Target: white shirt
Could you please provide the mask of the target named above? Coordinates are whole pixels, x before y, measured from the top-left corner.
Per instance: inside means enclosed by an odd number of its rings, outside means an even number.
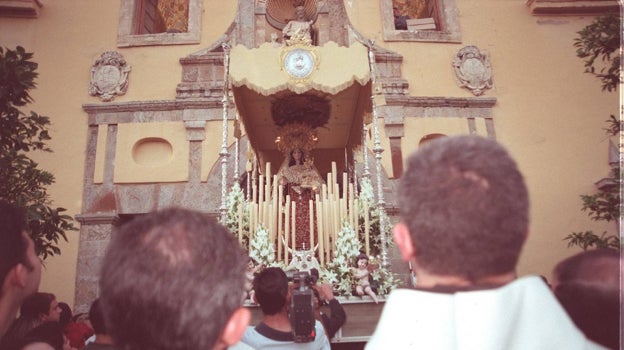
[[[267,349],[290,349],[313,350],[330,350],[330,346],[329,341],[322,325],[317,319],[315,322],[315,329],[316,333],[314,341],[306,343],[295,343],[292,339],[292,334],[278,331],[270,328],[263,324],[260,327],[262,334],[253,326],[248,326],[241,340],[244,343],[258,350]]]
[[[532,276],[522,278],[499,288],[473,291],[451,293],[451,294],[417,290],[399,289],[392,291],[386,303],[376,330],[366,346],[366,350],[387,349],[439,349],[478,350],[577,349],[602,349],[604,348],[588,340],[576,327],[550,291],[539,277]]]

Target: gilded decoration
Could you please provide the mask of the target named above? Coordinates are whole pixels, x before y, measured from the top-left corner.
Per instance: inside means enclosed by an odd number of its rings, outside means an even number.
[[[470,90],[476,96],[482,95],[486,89],[490,89],[492,86],[492,71],[490,62],[488,56],[480,52],[476,46],[466,46],[458,51],[453,63],[455,74],[460,84],[460,87],[464,87]]]
[[[91,69],[91,80],[88,93],[92,96],[98,96],[101,100],[106,102],[110,101],[117,95],[125,95],[128,85],[128,75],[131,69],[122,55],[114,51],[105,51],[95,62]]]
[[[278,132],[278,137],[276,140],[276,145],[279,151],[286,154],[295,149],[299,149],[308,154],[314,147],[318,139],[318,138],[314,130],[310,125],[303,123],[290,123],[280,128]]]
[[[305,81],[314,71],[318,70],[320,63],[319,58],[315,50],[304,46],[297,45],[283,48],[280,58],[283,70],[288,74],[290,78],[299,83]]]

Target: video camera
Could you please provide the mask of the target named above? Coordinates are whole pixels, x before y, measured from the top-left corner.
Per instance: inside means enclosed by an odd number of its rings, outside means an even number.
[[[290,310],[289,316],[294,340],[297,343],[304,343],[314,341],[316,335],[315,326],[313,291],[310,287],[316,283],[318,277],[310,274],[305,271],[300,272],[295,272],[291,274],[287,274],[288,278],[293,282],[294,288],[291,295]]]

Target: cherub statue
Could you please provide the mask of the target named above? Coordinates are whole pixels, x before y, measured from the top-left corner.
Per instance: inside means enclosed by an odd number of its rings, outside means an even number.
[[[246,288],[247,296],[251,302],[254,302],[254,298],[253,281],[257,273],[263,268],[263,264],[256,265],[256,261],[250,257],[249,258],[246,270],[246,282],[245,286]]]
[[[356,294],[360,296],[367,294],[372,298],[375,303],[379,303],[376,295],[372,289],[369,279],[371,271],[371,266],[369,266],[369,259],[367,255],[361,252],[356,258],[356,263],[357,267],[352,267],[351,270],[352,274],[356,281]]]

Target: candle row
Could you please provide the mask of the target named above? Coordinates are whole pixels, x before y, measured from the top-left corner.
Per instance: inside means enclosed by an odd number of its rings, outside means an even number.
[[[349,182],[346,172],[342,177],[342,196],[337,181],[336,163],[332,161],[332,170],[327,175],[327,184],[323,184],[320,193],[316,194],[314,200],[308,200],[309,228],[297,227],[297,211],[305,208],[298,208],[295,201],[288,195],[284,196],[284,188],[279,182],[277,175],[271,175],[271,164],[267,162],[264,174],[259,176],[259,182],[252,185],[252,196],[248,207],[250,212],[244,214],[239,207],[238,237],[241,243],[243,238],[242,215],[249,215],[249,249],[251,249],[251,242],[254,238],[254,232],[260,225],[268,230],[270,242],[277,245],[276,260],[289,264],[289,254],[286,247],[294,249],[297,229],[309,229],[309,247],[313,248],[318,244],[317,253],[320,264],[324,265],[331,260],[338,233],[344,220],[359,233],[359,208],[363,205],[364,219],[364,237],[366,253],[370,254],[370,239],[369,210],[367,201],[360,202],[355,196],[354,184]],[[315,239],[315,228],[319,239]]]

